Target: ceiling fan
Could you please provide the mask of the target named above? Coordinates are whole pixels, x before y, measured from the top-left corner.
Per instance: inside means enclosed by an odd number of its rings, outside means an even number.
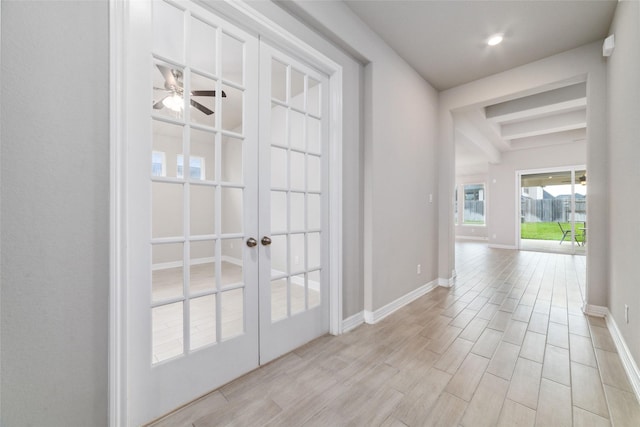
[[[166,92],[168,93],[153,103],[153,109],[159,110],[165,107],[175,111],[180,111],[183,107],[183,98],[184,94],[183,79],[183,72],[177,69],[173,69],[157,63],[156,66],[164,78],[164,88],[154,87],[154,90]],[[193,99],[190,99],[190,105],[207,115],[211,115],[215,112]],[[194,90],[190,92],[191,97],[196,96],[201,96],[216,97],[216,90]],[[227,97],[226,93],[222,90],[222,98]]]

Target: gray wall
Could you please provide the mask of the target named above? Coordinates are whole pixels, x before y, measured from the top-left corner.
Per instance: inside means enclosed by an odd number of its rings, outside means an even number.
[[[640,154],[640,145],[638,141],[640,130],[640,52],[640,4],[636,1],[622,1],[618,3],[610,33],[615,34],[615,50],[607,62],[608,104],[608,138],[611,162],[610,179],[610,252],[608,259],[610,264],[608,306],[636,362],[640,363],[640,287],[637,280],[638,246],[640,239],[640,224],[637,219],[637,213],[640,209],[640,200],[637,196],[637,191],[640,186],[640,176],[637,171]],[[625,303],[629,306],[629,323],[625,323],[624,310]]]
[[[2,89],[1,108],[2,128],[1,167],[2,231],[1,254],[1,382],[2,411],[0,423],[3,427],[25,426],[82,427],[107,425],[107,388],[109,195],[109,176],[108,5],[106,1],[76,2],[24,2],[2,1]]]

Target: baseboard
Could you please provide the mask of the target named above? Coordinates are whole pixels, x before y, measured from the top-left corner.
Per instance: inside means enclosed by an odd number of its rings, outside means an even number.
[[[450,277],[452,278],[438,278],[437,281],[437,286],[442,287],[450,288],[451,287],[455,284],[455,277]]]
[[[304,287],[305,283],[304,282],[304,278],[297,275],[293,275],[295,276],[291,276],[291,280],[290,283],[299,286]],[[309,289],[320,292],[320,282],[308,280],[308,285]],[[281,270],[271,269],[271,277],[282,277],[286,279],[287,274]]]
[[[237,258],[226,255],[222,255],[221,257],[221,261],[230,263],[239,266],[243,266],[242,259]]]
[[[364,321],[369,324],[374,324],[401,308],[434,289],[438,285],[438,281],[434,280],[410,292],[390,303],[373,312],[364,310]]]
[[[455,236],[456,240],[464,240],[483,241],[488,241],[488,237],[476,236],[465,236],[461,235],[459,236]]]
[[[184,265],[183,261],[171,261],[173,262],[158,263],[152,265],[152,271],[168,269],[172,268],[183,267]],[[194,265],[210,263],[215,263],[215,257],[206,257],[204,258],[200,258],[194,259],[190,261],[190,265]]]
[[[640,402],[640,371],[630,352],[628,347],[612,315],[607,308],[607,314],[605,317],[607,326],[611,335],[624,368],[628,378],[635,393],[636,399]]]
[[[610,315],[607,307],[585,304],[583,308],[583,312],[586,314],[591,316],[604,318]]]
[[[364,323],[365,319],[364,318],[364,311],[359,312],[347,318],[342,321],[342,333],[348,332],[354,329],[360,325]]]
[[[497,249],[501,249],[514,250],[518,249],[517,246],[513,245],[509,245],[493,244],[489,244],[488,247],[490,248]]]

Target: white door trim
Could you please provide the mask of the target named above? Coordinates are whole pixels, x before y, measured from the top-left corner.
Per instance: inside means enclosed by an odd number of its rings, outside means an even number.
[[[109,382],[109,423],[110,427],[125,426],[127,418],[126,407],[127,396],[126,367],[127,354],[126,349],[126,290],[125,283],[126,261],[124,216],[125,212],[126,189],[124,185],[123,167],[126,163],[125,151],[126,121],[126,114],[123,108],[125,104],[125,58],[126,53],[124,37],[128,3],[121,1],[109,0],[110,28],[110,151],[110,235],[109,262],[110,266],[109,291],[109,366],[108,370]]]
[[[127,21],[129,0],[109,0],[110,32],[110,228],[109,331],[109,426],[127,426],[127,320],[125,314],[127,309],[126,292],[126,221],[127,208],[125,203],[127,190],[124,168],[126,161],[126,70],[125,66]],[[243,2],[229,0],[222,2],[198,2],[204,6],[230,17],[229,12],[244,19],[234,23],[263,35],[276,45],[296,54],[329,75],[330,107],[329,175],[330,255],[329,264],[330,334],[337,335],[342,333],[342,154],[343,139],[342,134],[342,86],[343,74],[341,66],[291,34]]]

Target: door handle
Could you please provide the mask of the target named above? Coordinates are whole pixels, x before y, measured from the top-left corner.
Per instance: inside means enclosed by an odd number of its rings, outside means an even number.
[[[251,248],[256,246],[257,244],[257,240],[255,238],[251,237],[246,241],[246,245]]]
[[[269,246],[272,242],[272,241],[269,237],[265,236],[261,239],[261,242],[263,246]]]

